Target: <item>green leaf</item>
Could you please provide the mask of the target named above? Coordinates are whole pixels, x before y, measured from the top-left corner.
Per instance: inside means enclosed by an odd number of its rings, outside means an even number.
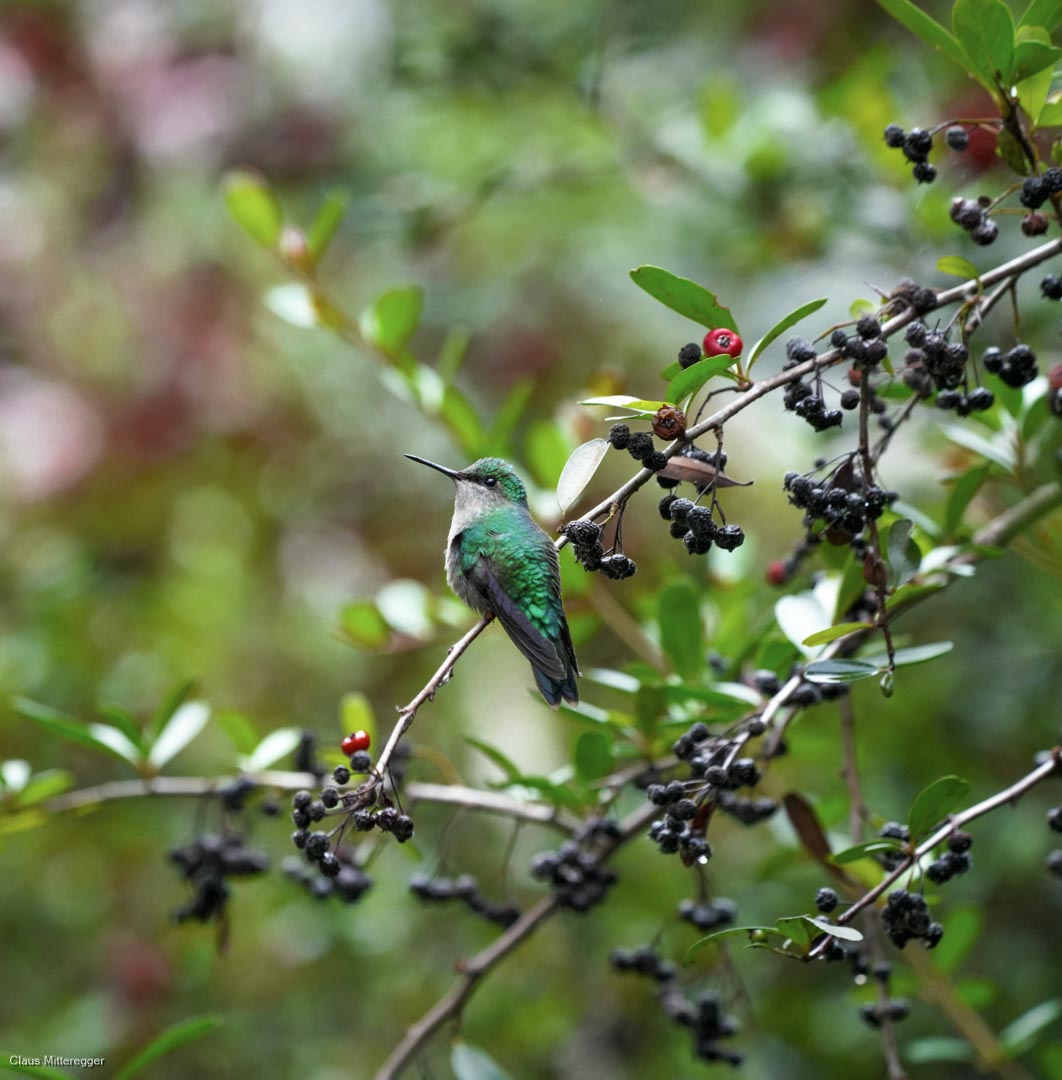
[[[593,730],[581,733],[576,741],[574,761],[577,776],[585,782],[596,780],[609,774],[613,769],[615,762],[613,740],[602,731]]]
[[[983,465],[969,470],[955,480],[949,493],[945,509],[943,529],[945,535],[950,536],[954,534],[960,523],[967,507],[990,474],[991,465]]]
[[[853,942],[863,941],[863,933],[850,926],[832,924],[825,918],[814,916],[803,916],[807,921],[823,932],[840,939]]]
[[[266,769],[291,752],[299,745],[303,734],[300,728],[280,728],[266,735],[244,761],[244,769],[253,772]]]
[[[852,863],[885,851],[898,851],[902,849],[900,843],[894,839],[880,838],[855,845],[832,855],[831,860],[834,864],[843,865]]]
[[[118,706],[103,705],[96,708],[100,715],[111,721],[112,725],[116,728],[142,753],[145,748],[144,736],[134,718],[126,711]]]
[[[684,679],[692,678],[701,672],[704,662],[703,630],[700,607],[700,591],[692,580],[685,578],[671,582],[661,590],[658,603],[658,616],[661,644],[665,652],[671,660],[676,672]]]
[[[916,843],[927,834],[939,822],[959,806],[969,791],[970,785],[966,780],[954,775],[948,775],[936,780],[921,791],[913,801],[909,811],[907,820],[912,842]]]
[[[750,934],[762,931],[770,935],[779,936],[780,932],[775,927],[769,926],[743,926],[739,927],[729,927],[711,933],[701,938],[690,946],[683,958],[682,964],[687,966],[694,956],[706,946],[719,941],[724,938],[740,934]]]
[[[1042,72],[1050,73],[1062,54],[1062,50],[1042,41],[1032,40],[1025,40],[1016,44],[1014,50],[1011,79],[1011,83],[1021,83]],[[1042,81],[1045,95],[1050,86],[1050,77]],[[1041,102],[1036,102],[1036,110],[1029,109],[1034,116]]]
[[[681,371],[668,383],[667,396],[669,401],[678,403],[688,396],[697,392],[707,381],[738,363],[739,358],[724,354],[703,359]]]
[[[919,646],[914,646],[897,650],[894,654],[894,663],[896,667],[917,665],[933,660],[951,651],[954,647],[954,642],[946,641]],[[879,670],[887,667],[888,659],[886,652],[865,658],[866,663],[878,665]]]
[[[322,258],[340,226],[350,203],[350,194],[348,189],[337,187],[327,193],[312,222],[307,233],[307,243],[316,263]]]
[[[149,744],[155,741],[159,734],[175,713],[189,698],[196,689],[196,681],[192,679],[186,679],[175,685],[169,692],[160,704],[145,727],[144,735],[146,740]]]
[[[456,1080],[509,1080],[509,1074],[505,1071],[484,1051],[463,1041],[457,1041],[452,1045],[450,1064]]]
[[[70,789],[74,783],[74,775],[67,770],[55,769],[48,769],[32,776],[28,783],[19,791],[15,805],[20,809],[26,809]]]
[[[114,1074],[115,1080],[127,1080],[141,1073],[147,1065],[211,1031],[222,1023],[222,1017],[218,1015],[205,1015],[187,1019],[167,1028],[144,1047],[134,1059]]]
[[[501,769],[509,782],[518,782],[521,777],[521,770],[499,749],[485,742],[475,738],[465,736],[465,742],[480,752],[499,768]]]
[[[89,727],[76,718],[47,706],[22,697],[15,697],[11,704],[14,711],[27,719],[31,719],[50,734],[75,742],[92,749],[110,754],[128,763],[130,758],[93,734]]]
[[[557,422],[551,419],[538,420],[530,426],[525,437],[524,453],[535,479],[545,488],[555,488],[568,458],[573,448],[568,437]]]
[[[697,283],[675,275],[659,267],[646,264],[631,271],[629,276],[637,285],[664,305],[708,329],[724,327],[737,331],[737,327],[729,310],[719,304],[715,295]]]
[[[102,743],[109,747],[112,751],[131,764],[138,766],[143,761],[144,755],[140,747],[135,744],[120,730],[110,725],[91,723],[88,727],[89,732]]]
[[[363,337],[399,366],[403,366],[402,355],[418,326],[423,308],[423,291],[419,285],[407,285],[390,290],[379,296],[359,317],[359,327]]]
[[[802,947],[808,945],[813,936],[806,916],[801,915],[792,917],[786,917],[776,920],[775,928],[779,934],[791,940],[797,945]]]
[[[626,408],[634,412],[650,415],[655,413],[664,405],[669,403],[665,401],[657,401],[642,399],[627,395],[609,395],[583,400],[578,403],[585,406],[598,405]]]
[[[360,730],[367,732],[374,744],[377,737],[377,725],[374,711],[370,701],[364,693],[357,691],[350,691],[343,695],[340,702],[339,715],[339,722],[342,735]]]
[[[237,753],[246,755],[251,753],[259,740],[257,731],[246,715],[235,710],[223,710],[214,712],[214,720],[228,738]]]
[[[1001,1043],[1011,1057],[1019,1057],[1033,1047],[1039,1034],[1062,1015],[1062,998],[1052,998],[1033,1007],[1001,1031],[999,1038]]]
[[[917,36],[955,62],[966,71],[978,77],[963,47],[950,32],[909,0],[878,0],[879,4],[894,18]],[[994,87],[989,83],[986,88],[994,92]]]
[[[909,602],[921,596],[927,596],[946,587],[942,583],[916,585],[910,584],[905,585],[896,590],[886,601],[886,611],[891,611],[896,607]]]
[[[880,665],[858,660],[824,660],[811,662],[805,670],[805,678],[812,682],[823,684],[845,684],[877,676],[883,670]]]
[[[980,272],[974,264],[964,257],[951,255],[941,257],[937,263],[937,270],[943,273],[959,277],[965,280],[971,279],[980,280]]]
[[[283,284],[272,289],[265,295],[265,303],[270,311],[285,322],[300,329],[310,329],[318,325],[318,313],[314,305],[312,294],[307,286],[301,283],[295,282]]]
[[[753,364],[762,352],[780,336],[797,323],[821,308],[828,302],[828,298],[822,298],[808,302],[786,315],[761,337],[754,345],[748,355],[747,370],[750,370]]]
[[[895,587],[903,586],[916,574],[921,563],[921,552],[917,544],[912,538],[914,526],[910,520],[900,519],[891,525],[888,536],[887,556]]]
[[[1010,83],[1014,46],[1014,26],[1009,8],[1000,0],[956,0],[952,10],[952,30],[971,61],[974,71],[980,75],[986,86],[995,88],[997,79],[1006,86]]]
[[[463,450],[475,457],[478,449],[486,437],[476,409],[466,395],[454,385],[446,385],[443,389],[439,413]]]
[[[833,616],[833,620],[842,619],[852,606],[863,594],[866,588],[866,584],[863,574],[863,564],[861,560],[850,554],[846,560],[839,587]]]
[[[210,708],[205,702],[191,701],[183,704],[176,710],[152,744],[148,753],[148,760],[157,767],[165,765],[191,742],[202,731],[210,717]]]
[[[830,622],[830,616],[814,593],[807,592],[781,597],[775,604],[774,613],[779,626],[787,638],[806,655],[811,656],[817,655],[820,650],[803,644],[804,640],[821,629],[826,624]]]
[[[561,511],[565,512],[576,502],[606,456],[610,446],[606,439],[598,438],[582,444],[573,451],[564,466],[557,484],[556,498]]]
[[[346,604],[342,610],[340,620],[342,631],[355,646],[369,650],[378,650],[387,644],[392,634],[389,627],[373,601],[361,600]]]
[[[906,1044],[904,1059],[912,1064],[933,1064],[941,1062],[972,1062],[975,1057],[975,1051],[969,1042],[961,1038],[940,1036],[917,1039]]]
[[[504,401],[495,414],[486,437],[493,453],[502,454],[507,450],[509,438],[525,411],[527,405],[536,387],[536,380],[528,377],[518,381],[512,388]]]
[[[233,170],[225,175],[222,181],[223,198],[229,211],[238,224],[253,238],[265,248],[276,249],[283,223],[283,214],[278,200],[264,179],[254,172],[243,170]]]
[[[873,629],[873,624],[866,622],[847,622],[824,629],[805,638],[801,643],[806,646],[814,646],[823,645],[854,632],[867,629]]]
[[[1059,5],[1058,0],[1031,0],[1021,17],[1019,21],[1019,27],[1041,27],[1049,32],[1062,22],[1062,5]]]

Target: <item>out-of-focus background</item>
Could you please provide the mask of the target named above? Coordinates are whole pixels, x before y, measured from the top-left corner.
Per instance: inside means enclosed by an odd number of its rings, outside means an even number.
[[[939,182],[920,188],[880,136],[886,122],[924,126],[987,108],[975,86],[869,3],[435,2],[427,0],[113,0],[6,2],[0,24],[0,696],[23,695],[91,720],[100,702],[146,716],[178,681],[191,677],[216,711],[242,716],[259,734],[294,724],[336,741],[343,694],[364,692],[384,724],[423,682],[467,619],[447,598],[440,560],[452,499],[449,483],[399,456],[407,450],[456,466],[466,463],[442,427],[422,418],[366,350],[283,321],[261,301],[285,274],[226,214],[219,182],[232,166],[267,176],[291,220],[305,222],[333,187],[349,189],[351,206],[320,271],[334,300],[354,312],[395,283],[420,282],[427,306],[412,349],[431,364],[455,326],[470,336],[457,384],[487,422],[521,383],[530,397],[509,442],[537,489],[535,505],[554,527],[553,464],[601,428],[600,410],[576,406],[589,391],[660,395],[659,372],[697,329],[632,286],[627,270],[651,262],[703,282],[731,307],[748,341],[804,300],[830,296],[813,334],[906,274],[937,285],[936,258],[954,251],[984,266],[1025,248],[1011,228],[985,253],[946,220],[951,197],[999,189],[990,142],[946,159]],[[2,837],[0,851],[0,1046],[13,1053],[100,1054],[117,1063],[168,1023],[220,1011],[225,1025],[155,1067],[157,1076],[364,1077],[450,980],[454,960],[497,932],[451,906],[419,907],[404,887],[418,860],[393,846],[374,863],[375,890],[352,909],[314,903],[279,874],[236,886],[229,952],[217,956],[211,929],[169,922],[183,892],[163,853],[197,828],[189,802],[133,800]],[[917,640],[955,639],[949,658],[905,674],[893,700],[857,690],[868,798],[875,814],[901,818],[913,794],[944,771],[966,775],[980,798],[1015,778],[1058,733],[1058,578],[1020,552],[989,563],[911,619]],[[692,883],[688,873],[643,842],[619,859],[622,881],[599,912],[557,919],[476,995],[463,1030],[521,1078],[698,1076],[684,1034],[665,1021],[641,982],[607,972],[608,949],[648,941],[666,922],[665,947],[678,956],[696,934],[667,920]],[[970,929],[967,955],[953,957],[958,997],[917,1003],[902,1038],[956,1034],[949,1011],[976,1008],[997,1032],[1058,988],[1058,966],[1044,961],[1062,913],[1062,894],[1043,873],[1045,793],[977,828],[974,872],[948,888],[942,916]],[[878,1076],[878,1045],[861,1022],[847,975],[738,951],[733,974],[707,973],[743,1017],[747,1077]],[[548,773],[567,761],[579,725],[541,707],[523,661],[494,629],[471,652],[413,732],[475,783],[498,775],[463,739],[486,738],[530,771]],[[718,595],[743,598],[747,627],[769,618],[775,596],[762,571],[800,538],[799,514],[786,505],[779,478],[849,444],[850,432],[821,438],[766,399],[726,431],[731,473],[757,482],[724,500],[750,541],[699,578]],[[632,621],[653,619],[655,590],[690,568],[683,550],[665,536],[648,491],[627,516],[624,539],[641,572],[629,583],[570,574],[569,605],[585,668],[629,663]],[[822,878],[780,820],[752,831],[731,823],[714,835],[713,889],[738,901],[742,923],[807,909]],[[472,870],[495,897],[533,898],[525,862],[547,839],[524,829],[508,872],[506,826],[424,808],[416,841],[429,869]],[[803,717],[768,791],[803,790],[840,833],[847,818],[832,705]],[[885,477],[913,505],[939,511],[943,476],[968,459],[925,421],[902,432]],[[0,714],[0,757],[74,770],[81,785],[124,775],[121,764],[53,739],[5,708]],[[354,649],[341,630],[344,606],[375,599],[396,633],[384,655]],[[231,767],[230,742],[214,724],[167,771],[212,775]],[[255,838],[279,860],[289,849],[284,819],[257,821]],[[629,472],[630,460],[613,454],[587,494],[595,502]],[[1030,303],[1022,329],[1053,346],[1049,305]],[[1029,1062],[1034,1074],[1062,1069],[1059,1045]],[[425,1075],[447,1076],[444,1039]],[[967,1076],[966,1066],[934,1066],[932,1076]],[[606,692],[586,684],[586,699],[608,705]],[[1004,504],[990,491],[974,517]],[[758,1006],[741,1008],[738,980]]]

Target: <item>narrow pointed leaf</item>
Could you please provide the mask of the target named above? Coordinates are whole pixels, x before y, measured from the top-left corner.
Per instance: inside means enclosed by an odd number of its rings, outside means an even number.
[[[295,749],[300,743],[302,732],[297,728],[281,728],[270,733],[263,738],[245,761],[245,768],[249,771],[256,771],[268,768]]]
[[[509,782],[518,782],[522,774],[520,769],[499,749],[481,740],[471,737],[466,737],[464,741],[477,750],[486,757],[502,771]]]
[[[725,938],[742,934],[747,935],[761,931],[770,935],[779,936],[781,932],[772,926],[749,925],[751,926],[729,927],[713,932],[701,938],[689,947],[683,958],[682,965],[687,966],[695,955],[708,945],[715,943]]]
[[[895,586],[899,587],[906,583],[916,574],[921,563],[921,552],[917,544],[912,538],[914,525],[910,520],[902,519],[892,524],[888,536],[888,561]]]
[[[913,843],[917,843],[919,839],[927,835],[934,826],[959,806],[969,792],[970,784],[966,780],[954,775],[948,775],[941,778],[924,788],[915,798],[908,813],[908,825]]]
[[[25,698],[17,697],[12,702],[12,708],[21,715],[35,722],[49,733],[90,748],[110,754],[128,763],[128,757],[94,735],[82,721],[49,707]]]
[[[585,406],[596,405],[625,408],[635,412],[650,415],[655,413],[668,402],[641,399],[628,395],[609,395],[583,400],[578,403]]]
[[[180,706],[188,700],[196,688],[195,680],[188,679],[179,683],[171,690],[160,704],[145,728],[145,737],[148,742],[154,742],[162,730]]]
[[[174,712],[152,745],[148,754],[149,761],[157,767],[163,766],[179,753],[202,731],[210,716],[210,708],[205,702],[191,701],[183,704]]]
[[[852,942],[863,941],[863,933],[849,926],[831,924],[827,919],[813,916],[805,916],[806,921],[825,933],[837,938]]]
[[[846,684],[877,676],[883,669],[881,665],[858,660],[824,660],[811,662],[805,670],[805,678],[812,682],[823,684]]]
[[[878,0],[879,4],[894,18],[917,36],[934,48],[938,50],[969,73],[977,77],[970,59],[957,39],[942,25],[936,21],[909,0]],[[994,87],[989,83],[986,88],[993,92]]]
[[[342,222],[350,202],[350,192],[343,188],[335,188],[327,193],[312,222],[307,233],[307,243],[315,261],[320,261],[334,237]]]
[[[223,198],[232,216],[243,229],[265,248],[276,249],[283,223],[283,215],[278,200],[263,178],[253,172],[242,170],[234,170],[226,175],[222,182]]]
[[[723,327],[736,330],[736,325],[729,310],[720,305],[715,295],[701,285],[656,266],[645,265],[630,271],[631,279],[641,288],[666,306],[708,329]]]
[[[752,481],[740,481],[717,471],[711,464],[679,454],[669,457],[666,467],[657,474],[667,479],[683,481],[703,486],[713,482],[717,488],[740,487],[751,486]]]
[[[184,1020],[166,1029],[144,1047],[134,1059],[114,1074],[115,1080],[127,1080],[140,1074],[149,1064],[207,1033],[222,1023],[222,1017],[218,1015],[205,1015]]]
[[[894,651],[894,663],[896,667],[911,666],[931,661],[953,650],[954,646],[953,642],[948,641],[904,648]],[[886,653],[882,653],[865,658],[864,662],[873,665],[877,664],[880,670],[888,666],[888,657]]]
[[[849,847],[833,855],[831,861],[836,864],[841,865],[852,863],[885,851],[899,851],[901,847],[900,843],[894,839],[880,838]]]
[[[752,365],[762,352],[778,338],[794,325],[821,308],[828,302],[828,298],[820,298],[804,304],[785,316],[755,343],[748,355],[748,362],[747,366],[750,370]]]
[[[667,391],[667,401],[678,403],[700,390],[702,386],[712,378],[724,372],[736,364],[740,358],[725,354],[705,358],[678,373],[669,383]]]
[[[952,485],[945,508],[943,531],[945,535],[952,535],[961,523],[964,512],[990,474],[991,465],[983,465],[969,470],[957,478]]]
[[[937,267],[938,271],[967,280],[979,280],[980,272],[974,264],[964,257],[951,255],[938,258]]]
[[[113,726],[123,733],[126,737],[139,751],[144,752],[145,746],[143,734],[133,718],[128,712],[116,706],[104,705],[97,708],[101,716],[110,721]]]
[[[604,439],[593,439],[576,448],[566,462],[557,485],[557,502],[562,512],[566,512],[578,499],[608,453],[609,443]]]
[[[114,752],[125,760],[135,765],[143,761],[144,755],[142,749],[135,744],[121,731],[117,728],[106,724],[93,723],[88,725],[88,729],[92,735]]]
[[[699,590],[692,580],[684,578],[670,583],[659,593],[658,608],[658,617],[661,645],[673,664],[675,670],[683,679],[691,679],[701,672],[705,660]]]
[[[1010,1024],[1000,1032],[999,1040],[1010,1056],[1017,1057],[1025,1053],[1032,1048],[1038,1035],[1062,1015],[1062,998],[1057,997],[1045,1001],[1035,1006]]]
[[[806,646],[814,646],[826,644],[837,639],[860,630],[873,629],[873,624],[866,622],[848,622],[829,627],[809,636],[803,640],[802,644]]]

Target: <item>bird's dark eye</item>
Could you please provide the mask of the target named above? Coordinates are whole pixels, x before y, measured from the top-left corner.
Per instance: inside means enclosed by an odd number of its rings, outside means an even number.
[[[494,477],[487,477],[484,481],[485,486],[492,488],[496,486],[498,480]]]

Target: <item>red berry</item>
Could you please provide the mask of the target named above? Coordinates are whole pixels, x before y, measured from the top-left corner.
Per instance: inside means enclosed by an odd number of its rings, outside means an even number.
[[[703,349],[706,356],[715,356],[725,354],[735,358],[741,353],[743,345],[741,337],[731,329],[725,328],[718,328],[709,332],[703,339]]]
[[[782,560],[775,560],[770,563],[768,567],[766,576],[768,583],[777,586],[784,585],[788,577],[786,565]]]
[[[367,731],[359,730],[344,738],[341,745],[341,749],[344,755],[351,755],[358,751],[368,750],[371,744],[371,737]]]

